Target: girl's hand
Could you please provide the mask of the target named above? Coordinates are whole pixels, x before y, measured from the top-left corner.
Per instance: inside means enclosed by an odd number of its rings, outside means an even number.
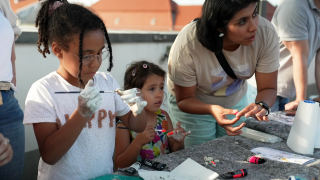
[[[136,88],[132,88],[134,89],[125,90],[127,91],[122,91],[121,89],[117,89],[116,91],[120,96],[121,94],[121,99],[125,101],[124,102],[128,104],[131,110],[135,116],[141,113],[141,112],[147,104],[147,102],[143,100],[143,94],[142,94],[140,89]]]
[[[242,131],[240,130],[245,124],[244,122],[240,124],[240,125],[236,127],[232,127],[231,125],[235,124],[240,118],[242,116],[237,116],[239,115],[238,110],[228,109],[226,109],[220,106],[216,105],[212,105],[212,115],[220,126],[225,129],[226,133],[230,136],[236,136],[242,133]],[[226,115],[230,114],[231,115],[235,115],[237,112],[238,113],[235,118],[231,120],[227,119]]]
[[[5,138],[0,132],[0,167],[6,164],[11,161],[13,155],[13,151],[11,145],[9,143],[9,139]]]
[[[236,114],[236,118],[237,117],[245,116],[246,118],[250,117],[254,117],[256,119],[260,121],[264,121],[263,120],[268,122],[269,120],[267,115],[266,117],[267,111],[267,110],[261,107],[261,106],[254,103],[252,103],[249,105],[241,111],[240,112]]]
[[[90,117],[97,111],[101,104],[102,99],[99,91],[94,88],[93,86],[94,84],[92,79],[90,79],[86,85],[84,90],[79,94],[78,99],[78,110],[81,116],[86,117]]]
[[[179,122],[176,124],[176,128],[174,128],[173,132],[175,133],[172,135],[168,135],[168,137],[171,137],[176,141],[180,143],[184,141],[185,137],[189,135],[191,133],[190,131],[186,132],[184,128],[181,127],[181,122]]]
[[[154,127],[152,125],[148,125],[145,130],[141,133],[138,133],[137,137],[136,138],[136,139],[141,146],[141,147],[150,142],[154,139],[156,133]]]

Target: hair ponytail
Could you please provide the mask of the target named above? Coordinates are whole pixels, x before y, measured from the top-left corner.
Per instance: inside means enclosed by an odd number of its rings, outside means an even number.
[[[55,4],[56,0],[47,0],[42,3],[36,19],[36,27],[39,27],[38,34],[38,49],[41,54],[46,58],[46,53],[50,55],[49,47],[49,43],[55,42],[64,45],[60,47],[67,51],[69,47],[69,42],[71,41],[75,34],[80,34],[79,49],[79,63],[80,61],[78,78],[81,86],[84,86],[83,82],[81,78],[82,62],[83,54],[82,50],[83,46],[83,38],[85,33],[99,29],[101,29],[105,36],[108,45],[108,49],[110,53],[108,71],[111,71],[113,64],[113,58],[110,38],[109,38],[107,30],[102,20],[95,14],[89,10],[82,6],[75,4],[71,4],[66,0],[61,0],[62,4],[60,3],[56,3]],[[43,46],[43,49],[40,47]]]

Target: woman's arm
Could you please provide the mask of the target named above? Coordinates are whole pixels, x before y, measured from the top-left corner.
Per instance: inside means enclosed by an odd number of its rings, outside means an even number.
[[[44,162],[48,164],[53,165],[61,159],[67,152],[72,146],[78,137],[87,122],[90,118],[85,118],[79,114],[78,108],[70,117],[68,121],[59,129],[56,123],[34,123],[33,126],[35,134],[38,144],[41,156]]]
[[[277,95],[277,77],[278,71],[274,71],[276,72],[269,73],[265,73],[255,72],[256,81],[257,83],[257,93],[256,102],[261,101],[262,101],[269,105],[269,107],[272,107],[276,99]],[[266,80],[268,80],[267,82],[266,84]]]
[[[11,57],[12,67],[13,77],[11,81],[16,87],[16,73],[15,62],[16,58],[15,49],[15,42],[13,42],[12,49]]]
[[[320,103],[320,50],[319,48],[316,55],[315,64],[315,75],[316,85],[318,92],[318,97],[314,98],[314,101],[316,101]]]
[[[213,115],[219,125],[225,129],[228,135],[235,135],[233,136],[239,135],[242,131],[238,131],[246,124],[244,123],[237,127],[235,127],[230,126],[234,124],[241,118],[237,116],[237,117],[231,120],[227,119],[226,115],[231,114],[235,115],[234,114],[239,111],[230,109],[226,109],[220,106],[216,105],[207,104],[202,102],[196,98],[196,85],[191,87],[184,87],[174,84],[175,93],[176,97],[177,104],[180,110],[187,113],[194,114],[208,114]]]
[[[140,144],[139,140],[135,139],[131,142],[130,141],[131,134],[129,129],[120,129],[117,127],[127,127],[123,124],[121,123],[117,125],[116,132],[115,148],[114,159],[114,165],[116,169],[128,167],[135,163],[138,157],[140,152],[143,145]]]
[[[170,152],[174,152],[179,150],[184,149],[184,137],[182,142],[178,142],[171,137],[168,137],[168,141]],[[164,113],[168,122],[168,132],[174,131],[173,130],[174,128],[173,127],[171,119],[166,111],[164,111]]]
[[[308,63],[309,49],[308,38],[307,40],[293,41],[282,41],[284,45],[285,45],[292,55],[293,77],[296,93],[296,97],[295,101],[289,102],[289,103],[285,105],[285,109],[288,110],[296,110],[300,101],[306,100],[308,81]]]

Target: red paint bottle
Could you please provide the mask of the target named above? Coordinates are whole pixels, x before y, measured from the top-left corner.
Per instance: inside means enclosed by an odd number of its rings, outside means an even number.
[[[239,169],[241,170],[237,170],[233,172],[229,172],[225,174],[222,174],[221,177],[226,179],[230,179],[244,177],[248,175],[246,174],[248,174],[246,169]]]
[[[251,163],[258,164],[262,164],[266,162],[266,160],[265,159],[254,156],[250,156],[252,157],[247,158],[246,162],[247,161]]]

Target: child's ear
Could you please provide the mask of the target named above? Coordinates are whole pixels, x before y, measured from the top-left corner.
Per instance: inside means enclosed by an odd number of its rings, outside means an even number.
[[[60,59],[64,58],[63,57],[62,49],[61,48],[58,43],[54,42],[52,44],[52,52]]]

